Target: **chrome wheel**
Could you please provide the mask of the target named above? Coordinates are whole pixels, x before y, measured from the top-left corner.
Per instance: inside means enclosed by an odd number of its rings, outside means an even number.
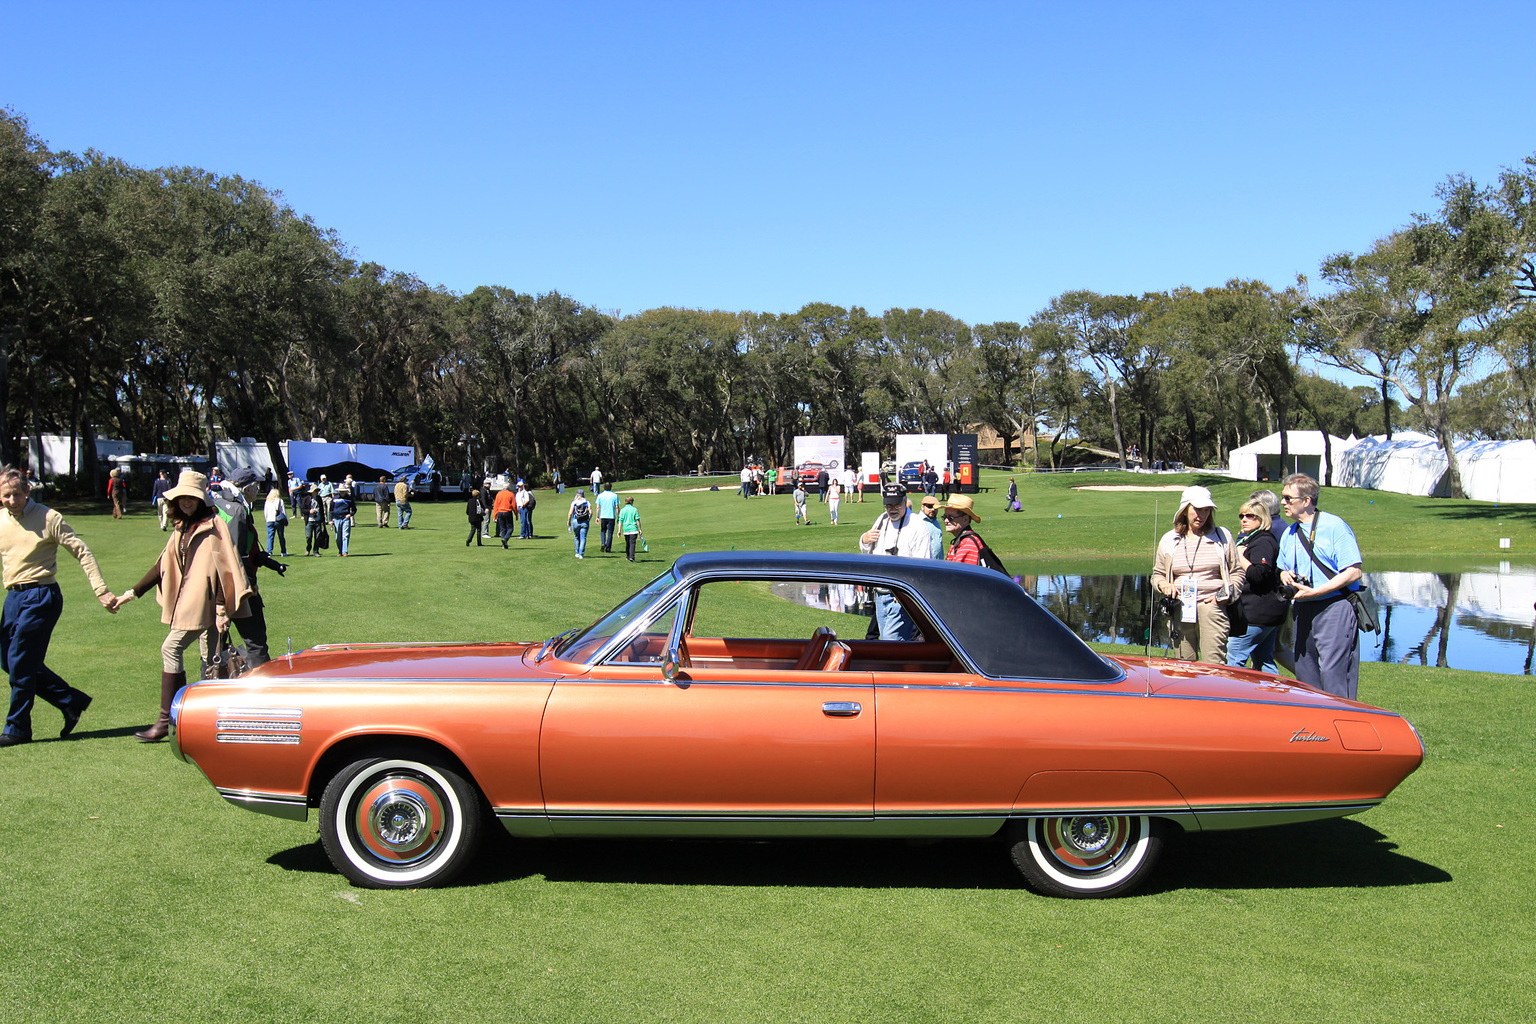
[[[1013,861],[1033,889],[1047,895],[1074,897],[1099,897],[1125,894],[1141,883],[1154,864],[1162,841],[1151,819],[1145,816],[1103,815],[1080,815],[1029,819],[1016,823],[1010,831],[1010,851]]]
[[[368,759],[346,766],[327,786],[321,805],[321,840],[333,864],[356,885],[380,888],[428,886],[445,882],[472,857],[479,838],[480,820],[479,796],[474,787],[449,768],[423,761],[407,759]]]

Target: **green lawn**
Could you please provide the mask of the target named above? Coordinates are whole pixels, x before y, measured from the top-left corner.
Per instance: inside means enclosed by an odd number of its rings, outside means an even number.
[[[110,617],[91,601],[79,569],[63,565],[66,606],[49,664],[97,698],[74,739],[0,751],[11,851],[0,871],[6,953],[0,1021],[420,1021],[938,1021],[1084,1019],[1158,1021],[1529,1021],[1536,1018],[1531,962],[1536,943],[1530,679],[1376,664],[1362,666],[1361,697],[1410,716],[1428,743],[1427,763],[1381,807],[1356,819],[1180,839],[1169,846],[1148,890],[1120,901],[1056,901],[1029,894],[993,843],[813,842],[521,842],[498,838],[453,888],[383,893],[347,886],[319,850],[316,827],[252,814],[226,805],[195,769],[128,735],[154,715],[163,628],[149,599]],[[789,498],[742,500],[725,491],[636,495],[652,550],[639,565],[597,555],[575,562],[554,493],[541,491],[535,541],[466,549],[460,506],[418,504],[413,532],[357,529],[354,558],[294,558],[286,579],[262,574],[274,649],[340,640],[539,638],[594,618],[688,549],[849,549],[880,507],[844,503],[844,525],[834,530],[813,498],[813,527],[795,527]],[[981,529],[1007,562],[1144,566],[1178,496],[1072,491],[1072,485],[1163,482],[1167,477],[1081,475],[1020,477],[1027,513],[994,514]],[[1514,557],[1532,557],[1536,509],[1326,491],[1323,502],[1355,525],[1369,560],[1498,556],[1497,537],[1512,536]],[[81,507],[65,507],[118,591],[139,579],[165,539],[143,508],[120,522]],[[1215,484],[1224,524],[1251,485]],[[46,706],[34,715],[39,739],[55,734],[59,716]]]

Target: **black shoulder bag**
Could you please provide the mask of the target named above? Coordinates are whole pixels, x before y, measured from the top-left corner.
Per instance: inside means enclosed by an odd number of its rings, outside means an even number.
[[[1360,632],[1381,632],[1377,603],[1373,595],[1362,579],[1357,590],[1346,590],[1343,595],[1350,602],[1357,614],[1357,624]],[[1312,561],[1331,579],[1338,571],[1330,568],[1318,558],[1305,530],[1301,524],[1297,524],[1297,534]],[[1314,534],[1316,527],[1316,519],[1314,514],[1313,527]]]
[[[1011,575],[994,552],[976,532],[968,528],[957,535],[955,541],[956,545],[966,537],[974,538],[979,547],[980,566],[989,568],[1011,577]]]

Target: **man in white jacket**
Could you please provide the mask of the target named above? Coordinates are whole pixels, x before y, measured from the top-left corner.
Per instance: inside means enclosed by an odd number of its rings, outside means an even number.
[[[935,558],[932,532],[909,507],[906,489],[902,484],[892,483],[881,487],[884,511],[871,528],[860,537],[861,552],[919,558]],[[884,591],[876,591],[875,616],[881,640],[912,640],[916,634],[916,625],[894,596]]]

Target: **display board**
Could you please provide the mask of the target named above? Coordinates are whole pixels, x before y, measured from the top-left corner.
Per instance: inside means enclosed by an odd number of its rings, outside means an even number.
[[[956,493],[977,493],[979,483],[979,465],[977,459],[977,434],[952,434],[950,438],[950,450],[952,455],[951,478],[951,488]]]
[[[844,437],[840,435],[806,435],[795,437],[793,442],[794,466],[798,479],[809,488],[814,486],[817,474],[824,469],[830,474],[838,474],[848,463]]]
[[[896,479],[910,488],[920,485],[916,465],[926,461],[942,476],[949,459],[949,434],[897,434],[895,440]]]

